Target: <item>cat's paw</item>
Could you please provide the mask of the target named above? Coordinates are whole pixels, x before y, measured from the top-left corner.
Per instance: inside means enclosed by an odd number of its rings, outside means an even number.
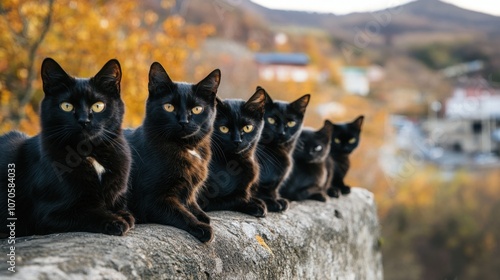
[[[332,187],[327,190],[328,197],[329,196],[334,198],[338,198],[340,196],[339,191],[339,189],[335,187]]]
[[[311,195],[310,194],[309,199],[314,200],[320,201],[322,202],[326,202],[327,200],[327,196],[323,193],[315,193]]]
[[[289,202],[288,200],[283,198],[280,198],[276,200],[280,206],[280,208],[279,212],[281,212],[287,210],[289,206]]]
[[[116,214],[123,218],[128,224],[130,229],[133,229],[135,226],[135,219],[133,215],[128,211],[124,210],[121,210],[116,213]]]
[[[210,217],[198,206],[200,205],[189,205],[188,208],[191,213],[195,216],[198,221],[203,223],[210,224]]]
[[[130,228],[128,223],[123,219],[122,218],[118,218],[116,219],[110,220],[106,222],[105,222],[103,230],[104,235],[105,234],[119,236],[123,236]]]
[[[351,190],[350,186],[345,185],[340,187],[340,192],[344,195],[348,195],[351,191]]]
[[[200,212],[194,214],[197,219],[201,222],[206,224],[210,224],[210,217],[204,212],[200,211]]]
[[[288,209],[289,204],[288,200],[281,198],[274,200],[266,200],[267,210],[270,212],[280,212],[284,211]]]
[[[281,204],[279,203],[275,200],[265,200],[265,203],[269,212],[280,212],[282,208]]]
[[[251,215],[255,217],[265,217],[267,214],[267,209],[266,205],[262,200],[254,198],[247,204],[245,206],[242,210],[243,213]]]
[[[213,239],[213,231],[212,227],[208,224],[202,223],[198,223],[196,224],[191,226],[188,232],[203,243],[207,243]]]

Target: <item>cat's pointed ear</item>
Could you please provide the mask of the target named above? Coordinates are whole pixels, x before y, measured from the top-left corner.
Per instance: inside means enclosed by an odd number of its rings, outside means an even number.
[[[306,94],[290,104],[291,107],[296,111],[304,115],[308,104],[310,100],[310,94]]]
[[[57,92],[62,89],[66,88],[74,82],[74,79],[68,75],[56,61],[51,58],[45,58],[42,64],[41,69],[41,76],[43,84],[43,90],[46,95]]]
[[[120,94],[120,85],[122,74],[120,63],[115,59],[110,59],[102,68],[92,79],[93,84],[99,89],[103,90],[105,93]]]
[[[196,85],[196,93],[203,95],[207,95],[211,97],[215,97],[220,83],[221,76],[221,72],[219,69],[215,69],[207,76],[197,84]]]
[[[320,132],[329,138],[331,138],[331,137],[333,130],[333,125],[329,120],[325,120],[324,123],[323,127],[320,130]]]
[[[225,107],[223,101],[218,97],[216,97],[216,108],[221,109],[219,108],[223,108]]]
[[[363,124],[364,116],[362,115],[358,116],[351,124],[351,125],[356,127],[359,130],[361,130],[362,124]]]
[[[150,96],[155,94],[159,91],[163,90],[168,89],[173,82],[161,64],[157,62],[153,62],[151,66],[150,66],[148,86],[149,94]]]
[[[256,87],[256,92],[261,91],[264,93],[265,97],[265,109],[271,109],[273,104],[273,100],[272,99],[265,89],[259,86]]]
[[[250,112],[254,112],[259,114],[262,117],[264,113],[266,101],[266,94],[264,89],[258,87],[257,90],[249,99],[244,105],[244,108]]]

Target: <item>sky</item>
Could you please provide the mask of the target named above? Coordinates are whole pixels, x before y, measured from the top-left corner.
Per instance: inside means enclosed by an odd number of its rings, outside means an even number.
[[[365,0],[351,0],[345,1],[323,0],[286,0],[251,0],[254,2],[263,6],[274,9],[297,10],[303,11],[330,12],[336,14],[345,14],[355,12],[362,12],[379,10],[408,3],[411,0],[373,0],[369,1]],[[500,3],[496,0],[443,0],[443,2],[447,2],[463,8],[476,11],[490,14],[500,16]]]

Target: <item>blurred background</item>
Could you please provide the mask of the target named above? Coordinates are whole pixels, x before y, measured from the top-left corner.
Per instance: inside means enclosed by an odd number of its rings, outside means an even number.
[[[248,98],[260,84],[276,99],[293,100],[306,93],[313,94],[306,118],[306,125],[318,128],[325,117],[336,122],[348,122],[362,114],[366,116],[360,146],[351,156],[353,164],[346,180],[348,184],[365,188],[375,193],[381,226],[385,279],[498,279],[500,272],[500,218],[500,88],[500,16],[500,11],[489,1],[432,0],[404,1],[349,1],[343,4],[324,1],[172,0],[117,1],[35,0],[1,0],[0,8],[0,134],[16,128],[33,136],[39,132],[39,103],[43,97],[39,68],[44,57],[53,57],[71,75],[83,77],[93,76],[112,57],[121,62],[123,72],[122,93],[126,105],[125,128],[141,125],[147,93],[148,70],[153,61],[159,61],[174,80],[197,82],[215,68],[222,69],[221,97]]]

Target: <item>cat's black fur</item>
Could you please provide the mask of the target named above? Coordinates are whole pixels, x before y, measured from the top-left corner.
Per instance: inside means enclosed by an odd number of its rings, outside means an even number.
[[[110,60],[93,78],[85,79],[70,77],[53,59],[47,58],[43,61],[41,72],[45,96],[41,104],[41,133],[32,138],[15,131],[0,137],[0,189],[2,196],[0,200],[0,219],[6,223],[8,217],[12,217],[8,211],[7,191],[14,192],[8,185],[8,164],[16,164],[10,171],[15,172],[15,210],[15,230],[16,236],[61,232],[80,231],[122,235],[134,226],[134,219],[127,210],[124,196],[126,191],[131,159],[129,147],[122,134],[121,125],[124,112],[124,105],[120,96],[121,69],[118,60]],[[98,102],[103,102],[105,107],[101,112],[94,106]],[[4,236],[8,232],[6,227],[2,226],[0,231]],[[64,107],[69,111],[63,111],[63,101],[72,104]]]
[[[159,63],[155,62],[151,66],[149,74],[149,95],[146,105],[146,116],[142,125],[134,131],[127,131],[126,136],[132,148],[133,161],[130,182],[130,207],[136,218],[138,223],[156,223],[173,226],[185,230],[203,242],[207,242],[212,239],[213,235],[209,217],[202,211],[197,202],[197,195],[208,175],[208,165],[211,158],[210,142],[216,113],[216,94],[220,81],[220,71],[216,69],[200,82],[195,84],[172,81],[165,70]],[[202,111],[198,114],[194,114],[197,107],[202,106]],[[167,107],[169,103],[174,107]],[[172,109],[170,113],[166,108]]]
[[[330,151],[330,143],[332,135],[332,123],[326,120],[323,127],[316,131],[310,128],[304,128],[301,133],[293,153],[293,169],[285,184],[280,188],[280,192],[283,197],[290,200],[299,201],[309,199],[321,201],[326,201],[327,197],[326,190],[330,185],[326,161]]]
[[[205,211],[222,210],[234,210],[258,217],[264,217],[267,211],[265,203],[261,200],[255,197],[255,191],[251,186],[258,180],[259,172],[259,167],[255,159],[255,150],[264,125],[263,121],[265,101],[266,96],[264,90],[260,89],[246,101],[235,99],[218,100],[217,107],[217,112],[212,139],[212,159],[209,174],[203,193],[199,198],[199,203]],[[250,125],[252,129],[248,130]]]
[[[328,168],[332,177],[331,181],[331,185],[327,192],[330,197],[339,197],[340,193],[346,195],[350,193],[350,187],[344,183],[344,179],[350,167],[349,154],[358,146],[360,139],[360,135],[364,116],[358,116],[353,122],[342,124],[333,124],[333,128],[330,153],[330,156],[327,162]]]
[[[301,129],[305,112],[310,98],[309,94],[304,95],[295,101],[290,103],[281,101],[273,101],[270,96],[266,93],[266,102],[264,119],[265,125],[257,149],[257,157],[260,167],[260,173],[257,191],[257,197],[261,199],[266,203],[268,211],[275,212],[285,211],[288,207],[288,201],[280,197],[279,192],[279,188],[286,179],[292,167],[293,162],[291,156]],[[293,126],[287,125],[291,122],[295,122]]]

